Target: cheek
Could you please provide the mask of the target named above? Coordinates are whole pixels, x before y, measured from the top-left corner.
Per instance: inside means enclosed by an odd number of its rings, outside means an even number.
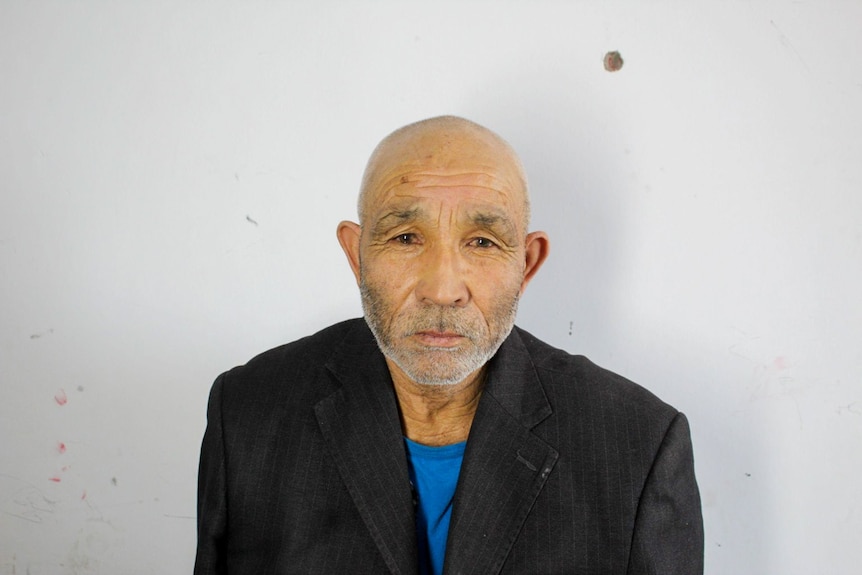
[[[519,297],[523,278],[523,272],[515,266],[497,267],[489,267],[474,275],[469,284],[472,297],[477,306],[482,310],[485,315],[494,315],[499,314],[501,309],[508,310]]]
[[[398,307],[401,301],[411,292],[414,281],[410,266],[399,264],[394,265],[390,262],[382,261],[378,259],[367,265],[363,265],[361,271],[363,281],[369,286],[373,288],[378,297],[385,299],[388,305]]]
[[[509,290],[514,285],[518,290],[523,280],[523,269],[517,263],[510,261],[482,261],[476,262],[469,266],[468,270],[469,278],[474,285],[481,286],[482,289],[489,289],[496,292]]]

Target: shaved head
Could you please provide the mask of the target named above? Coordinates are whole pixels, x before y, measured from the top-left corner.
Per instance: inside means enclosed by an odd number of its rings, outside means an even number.
[[[433,172],[460,171],[467,173],[488,171],[500,174],[504,185],[520,206],[520,219],[523,226],[522,232],[526,233],[529,221],[529,198],[525,174],[519,158],[513,148],[501,137],[494,132],[469,120],[455,116],[439,116],[413,123],[396,130],[384,138],[374,150],[367,164],[362,181],[358,204],[358,211],[361,226],[367,221],[381,195],[393,187],[407,182],[405,173],[411,171]]]

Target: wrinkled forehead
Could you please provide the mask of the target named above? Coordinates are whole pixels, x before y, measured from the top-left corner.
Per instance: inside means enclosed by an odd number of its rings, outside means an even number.
[[[512,219],[525,222],[528,215],[525,178],[520,162],[511,147],[495,134],[478,130],[433,130],[425,132],[404,134],[395,133],[380,144],[370,159],[365,173],[360,200],[360,219],[373,218],[393,202],[401,203],[405,196],[418,195],[431,199],[437,194],[451,202],[475,203],[476,199],[497,205],[501,209],[510,212]]]

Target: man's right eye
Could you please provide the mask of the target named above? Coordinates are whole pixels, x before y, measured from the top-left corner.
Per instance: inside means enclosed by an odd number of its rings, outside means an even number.
[[[405,234],[400,234],[396,236],[392,239],[400,244],[405,245],[409,245],[415,243],[415,234],[409,233],[403,233]]]

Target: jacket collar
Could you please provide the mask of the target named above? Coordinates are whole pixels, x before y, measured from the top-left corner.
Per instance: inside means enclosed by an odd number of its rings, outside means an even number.
[[[556,463],[559,453],[531,431],[553,413],[547,399],[530,354],[521,338],[519,329],[515,328],[491,361],[485,388],[472,425],[456,492],[448,537],[444,573],[499,573],[534,503]]]
[[[364,522],[390,571],[395,574],[417,574],[417,548],[413,505],[397,401],[386,362],[364,320],[358,321],[325,365],[342,386],[315,405],[315,412],[322,434],[333,455],[334,462]]]
[[[491,361],[485,386],[469,436],[453,506],[444,571],[448,573],[472,572],[491,573],[499,572],[533,504],[557,460],[558,452],[530,431],[553,413],[530,356],[516,327]],[[344,482],[387,565],[393,573],[417,573],[417,555],[414,512],[397,401],[386,362],[365,322],[360,319],[329,360],[326,368],[341,382],[341,387],[314,406],[318,422]]]

